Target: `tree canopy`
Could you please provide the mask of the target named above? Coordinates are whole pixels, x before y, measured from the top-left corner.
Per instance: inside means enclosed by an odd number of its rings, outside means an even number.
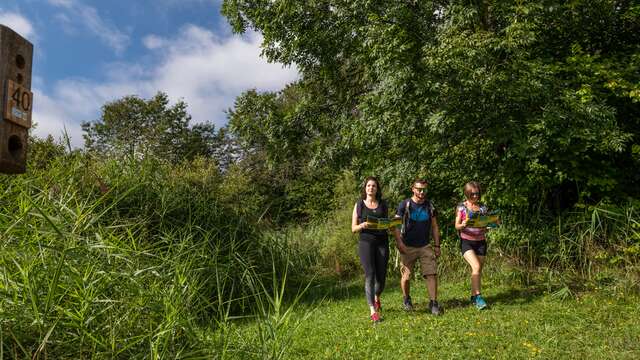
[[[263,53],[269,60],[295,65],[303,76],[295,86],[297,95],[285,105],[281,100],[287,94],[257,94],[252,91],[241,96],[231,114],[232,132],[255,149],[261,149],[267,159],[319,159],[303,163],[310,174],[332,169],[354,169],[361,174],[378,174],[394,189],[403,189],[416,175],[427,175],[441,194],[457,194],[463,183],[474,178],[488,186],[490,197],[504,206],[543,201],[556,190],[568,188],[585,201],[639,194],[640,142],[640,5],[632,1],[462,1],[356,1],[224,0],[222,11],[236,32],[256,30],[263,34]],[[315,154],[295,155],[302,149]]]
[[[82,126],[84,133],[85,146],[88,151],[109,155],[136,157],[152,156],[175,163],[193,158],[199,155],[204,156],[211,156],[216,155],[224,137],[224,132],[215,133],[215,127],[209,123],[201,123],[190,126],[191,117],[187,111],[187,104],[183,101],[179,101],[170,107],[168,97],[165,93],[159,92],[153,97],[147,100],[134,96],[127,96],[104,105],[100,119],[92,122],[84,122]]]

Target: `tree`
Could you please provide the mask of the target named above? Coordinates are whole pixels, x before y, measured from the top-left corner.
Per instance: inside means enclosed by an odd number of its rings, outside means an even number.
[[[327,118],[332,119],[332,133],[321,136],[335,140],[314,149],[337,168],[354,168],[361,174],[379,173],[397,191],[418,174],[430,176],[438,194],[446,199],[457,193],[464,182],[475,178],[493,190],[488,195],[504,206],[538,204],[557,189],[571,187],[585,199],[609,197],[640,196],[640,192],[637,175],[640,102],[640,5],[624,0],[537,1],[380,1],[358,0],[348,1],[224,0],[223,12],[237,33],[252,28],[263,33],[263,52],[269,60],[296,65],[302,73],[296,113],[313,113],[303,121]]]
[[[85,147],[88,151],[110,155],[137,157],[153,156],[174,163],[184,160],[192,159],[197,156],[213,156],[221,140],[220,134],[216,134],[214,125],[207,123],[196,124],[192,127],[188,126],[192,117],[187,112],[187,103],[180,101],[170,107],[167,94],[160,92],[147,101],[136,96],[127,96],[106,104],[102,108],[102,114],[99,120],[92,122],[85,122],[81,125],[84,132]]]
[[[32,169],[45,170],[49,167],[52,162],[66,154],[65,147],[60,141],[56,141],[50,134],[44,139],[30,134],[29,140],[28,153],[28,168]]]
[[[320,113],[310,111],[310,106],[301,95],[309,95],[297,84],[291,84],[281,91],[259,93],[254,90],[246,91],[235,100],[235,107],[228,112],[229,121],[228,129],[235,142],[239,147],[239,165],[252,180],[255,190],[264,194],[273,209],[271,215],[276,218],[280,217],[280,213],[285,216],[313,216],[329,206],[331,199],[331,189],[326,187],[326,183],[336,177],[331,171],[327,171],[319,155],[326,153],[325,149],[334,139],[323,135],[334,133],[326,131],[330,124],[330,119],[322,117]]]

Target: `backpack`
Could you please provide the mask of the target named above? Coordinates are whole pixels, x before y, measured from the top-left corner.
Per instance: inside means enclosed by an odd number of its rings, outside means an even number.
[[[409,228],[410,210],[410,201],[406,201],[404,214],[403,215],[401,229],[401,235],[402,239],[404,239],[406,234],[407,233]]]

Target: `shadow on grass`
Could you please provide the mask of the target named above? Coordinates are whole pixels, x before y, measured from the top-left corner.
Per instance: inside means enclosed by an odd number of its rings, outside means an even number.
[[[301,300],[302,302],[309,303],[314,303],[323,300],[333,300],[337,301],[350,299],[360,297],[364,298],[364,285],[356,278],[344,280],[334,279],[326,279],[316,280],[311,286]]]
[[[531,287],[529,288],[513,288],[494,295],[483,296],[490,306],[501,305],[512,305],[521,304],[519,305],[527,304],[544,295],[544,289],[540,287]],[[442,302],[443,307],[449,310],[471,306],[470,297],[466,297],[464,298],[448,299]]]
[[[355,276],[350,278],[344,279],[332,278],[316,279],[307,291],[300,302],[309,303],[314,303],[323,300],[329,300],[338,301],[359,298],[365,303],[364,280],[362,277]],[[399,289],[399,280],[389,276],[387,279],[383,296]]]

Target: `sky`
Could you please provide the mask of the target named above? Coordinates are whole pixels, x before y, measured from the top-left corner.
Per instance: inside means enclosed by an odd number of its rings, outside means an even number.
[[[257,33],[233,34],[225,19],[220,13],[221,0],[0,0],[0,23],[9,27],[34,44],[32,81],[34,134],[42,138],[50,134],[60,140],[66,128],[74,147],[83,147],[81,122],[99,120],[101,105],[132,94],[148,99],[160,91],[167,93],[172,101],[185,100],[193,123],[209,121],[219,127],[225,125],[227,120],[225,111],[233,107],[235,97],[252,88],[262,91],[278,90],[299,77],[297,69],[268,62],[260,56],[261,35]]]

